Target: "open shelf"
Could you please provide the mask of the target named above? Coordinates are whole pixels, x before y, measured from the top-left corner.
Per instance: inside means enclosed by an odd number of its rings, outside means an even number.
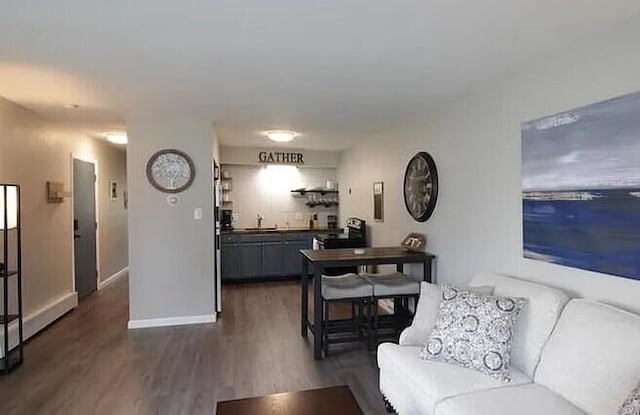
[[[4,315],[0,315],[0,324],[6,324],[11,322],[17,319],[18,317],[18,315],[11,314],[6,316]]]
[[[329,207],[333,206],[337,206],[340,204],[337,202],[306,202],[305,205],[309,207],[323,206],[328,208]]]
[[[7,276],[12,276],[17,275],[17,271],[8,271]],[[4,278],[5,275],[4,272],[0,272],[0,278]]]
[[[294,193],[302,195],[311,194],[316,193],[314,194],[319,194],[323,195],[328,194],[335,194],[339,193],[338,190],[332,189],[313,189],[299,188],[301,189],[297,189],[291,190],[291,193]]]

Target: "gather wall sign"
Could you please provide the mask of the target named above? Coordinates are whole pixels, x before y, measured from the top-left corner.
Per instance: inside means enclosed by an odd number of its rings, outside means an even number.
[[[278,152],[260,151],[258,154],[258,162],[265,164],[279,164],[300,165],[304,165],[304,154],[297,152]]]

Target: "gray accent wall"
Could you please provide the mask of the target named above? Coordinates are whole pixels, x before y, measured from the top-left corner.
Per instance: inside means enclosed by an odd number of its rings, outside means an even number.
[[[130,268],[130,321],[183,318],[209,316],[214,315],[213,240],[213,190],[212,186],[213,126],[211,120],[197,119],[174,119],[164,116],[132,116],[126,121],[129,140],[127,161],[130,198],[129,212]],[[180,201],[176,207],[167,203],[167,195],[153,188],[148,182],[145,169],[148,160],[156,151],[167,148],[180,149],[192,158],[196,168],[196,177],[191,187],[179,195]],[[202,220],[194,220],[194,208],[202,208]]]
[[[369,226],[373,245],[396,245],[409,231],[427,233],[427,248],[437,255],[436,274],[439,282],[447,282],[464,286],[478,272],[500,272],[563,288],[573,295],[599,300],[640,312],[640,282],[523,258],[522,237],[521,122],[534,119],[640,90],[640,17],[636,17],[550,55],[540,58],[450,102],[443,102],[441,108],[425,110],[412,120],[370,137],[344,154],[338,176],[341,192],[340,217],[364,216]],[[405,211],[402,193],[403,174],[407,162],[417,151],[429,151],[434,158],[438,168],[440,188],[437,207],[431,219],[425,223],[414,222]],[[384,180],[385,202],[385,222],[372,222],[372,183]]]

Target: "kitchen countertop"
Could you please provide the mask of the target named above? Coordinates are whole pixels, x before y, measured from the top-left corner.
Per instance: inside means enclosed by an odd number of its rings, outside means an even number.
[[[254,228],[237,228],[239,229],[228,230],[224,230],[220,232],[223,234],[259,234],[282,233],[305,233],[303,232],[312,233],[326,234],[329,233],[344,233],[342,228],[273,228],[264,228],[260,229]]]

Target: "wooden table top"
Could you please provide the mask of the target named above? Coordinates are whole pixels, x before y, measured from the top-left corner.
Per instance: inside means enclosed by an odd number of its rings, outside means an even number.
[[[369,248],[364,248],[364,254],[356,254],[353,248],[327,249],[321,250],[300,250],[301,254],[305,256],[310,262],[336,261],[373,260],[404,260],[423,261],[426,259],[436,257],[432,254],[427,252],[411,252],[402,247],[371,247]]]
[[[348,386],[337,386],[312,390],[268,395],[260,397],[218,402],[216,415],[346,415],[364,415]]]

